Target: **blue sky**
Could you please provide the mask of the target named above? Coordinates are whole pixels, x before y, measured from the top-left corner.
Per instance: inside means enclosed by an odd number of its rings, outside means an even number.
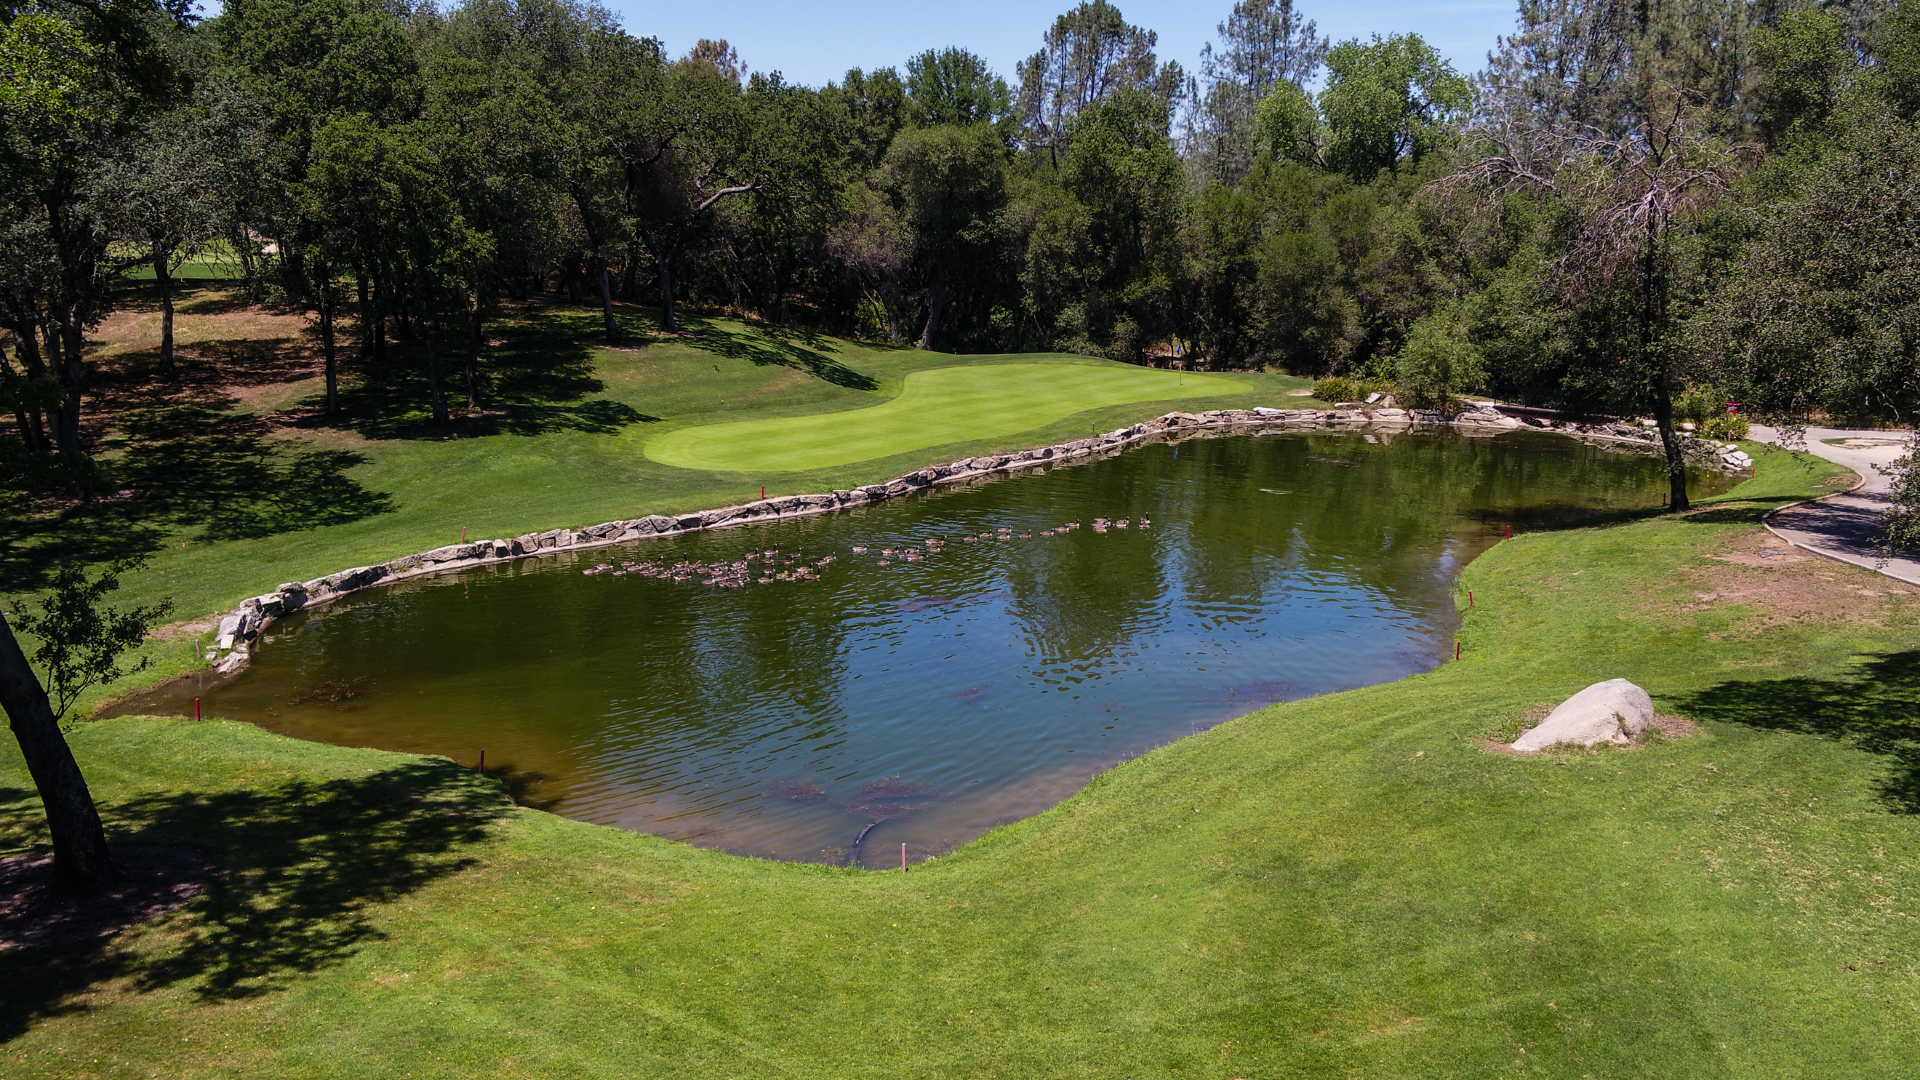
[[[782,71],[790,81],[817,86],[840,77],[848,68],[892,66],[925,49],[959,44],[983,56],[1012,83],[1018,61],[1036,50],[1047,26],[1075,0],[631,0],[602,0],[634,35],[661,37],[673,54],[682,53],[701,38],[726,38],[752,71]],[[1380,33],[1417,31],[1466,74],[1480,69],[1497,36],[1512,28],[1516,6],[1513,0],[1450,0],[1420,4],[1407,0],[1297,0],[1298,10],[1334,40]],[[1200,50],[1232,7],[1231,0],[1113,0],[1130,21],[1159,33],[1158,55],[1194,69]]]

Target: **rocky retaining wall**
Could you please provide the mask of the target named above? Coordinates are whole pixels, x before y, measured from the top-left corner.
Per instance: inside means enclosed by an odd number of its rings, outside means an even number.
[[[370,566],[356,567],[304,582],[292,582],[245,601],[218,624],[216,671],[229,674],[247,663],[251,645],[270,623],[295,611],[323,604],[358,590],[467,567],[616,544],[652,537],[783,520],[869,504],[935,486],[974,480],[1007,471],[1081,460],[1112,453],[1140,442],[1237,427],[1280,425],[1297,428],[1450,426],[1468,434],[1493,434],[1525,427],[1543,427],[1590,440],[1658,446],[1656,433],[1624,423],[1591,427],[1518,420],[1488,408],[1449,415],[1433,411],[1343,406],[1327,410],[1264,408],[1187,413],[1178,412],[1088,438],[1020,452],[968,458],[930,466],[881,483],[831,493],[785,496],[716,509],[608,522],[577,530],[561,528],[514,537],[450,545]],[[1690,439],[1689,453],[1733,470],[1749,467],[1744,454],[1720,456],[1719,445]]]

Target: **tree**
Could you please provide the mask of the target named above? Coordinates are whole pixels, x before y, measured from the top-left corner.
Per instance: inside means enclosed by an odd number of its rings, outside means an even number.
[[[1792,177],[1788,191],[1746,211],[1755,233],[1725,274],[1718,290],[1689,328],[1688,345],[1707,361],[1714,383],[1737,395],[1749,411],[1799,425],[1816,416],[1911,424],[1920,413],[1920,131],[1897,117],[1861,109],[1838,126],[1829,150]]]
[[[1484,356],[1472,339],[1465,315],[1457,305],[1448,305],[1420,320],[1409,330],[1405,342],[1395,360],[1396,381],[1407,399],[1404,404],[1422,408],[1451,409],[1459,395],[1481,384],[1487,375]]]
[[[928,50],[908,60],[905,87],[913,121],[917,126],[928,127],[943,125],[1008,124],[1013,120],[1011,95],[1004,80],[992,72],[982,58],[963,49],[948,48],[941,50]]]
[[[1674,307],[1673,227],[1690,222],[1725,194],[1746,163],[1751,147],[1727,144],[1704,131],[1698,107],[1674,92],[1662,108],[1637,112],[1616,137],[1587,126],[1519,126],[1508,113],[1501,123],[1477,129],[1488,153],[1449,180],[1451,184],[1480,187],[1497,201],[1521,191],[1554,204],[1567,213],[1572,233],[1550,280],[1563,309],[1583,317],[1589,349],[1575,357],[1566,381],[1587,406],[1652,412],[1668,463],[1671,510],[1688,509],[1686,464],[1672,404],[1685,354],[1675,339],[1680,318]]]
[[[174,273],[188,260],[202,253],[217,234],[218,215],[207,150],[197,137],[202,117],[194,110],[182,107],[156,117],[138,139],[131,154],[104,163],[94,180],[92,195],[113,234],[144,245],[160,296],[162,314],[160,352],[162,366],[170,372],[174,366]]]
[[[1286,92],[1305,97],[1304,87],[1316,77],[1327,55],[1329,41],[1318,33],[1316,24],[1297,15],[1292,0],[1237,0],[1227,20],[1217,25],[1220,49],[1210,43],[1203,47],[1199,75],[1189,91],[1190,106],[1187,152],[1205,160],[1208,174],[1229,183],[1236,182],[1248,172],[1258,151],[1256,108],[1273,93]]]
[[[15,284],[34,288],[30,321],[46,346],[45,366],[62,384],[65,400],[50,412],[56,445],[63,454],[79,455],[85,333],[109,311],[119,268],[110,256],[110,235],[90,195],[99,164],[115,155],[149,115],[182,91],[180,75],[165,58],[158,35],[189,20],[187,0],[53,0],[37,5],[10,4],[0,28],[0,172],[8,176],[0,228],[24,227],[39,234],[41,248],[52,256],[53,275],[15,278]]]
[[[22,631],[41,639],[33,658],[49,672],[52,696],[38,679],[4,614],[0,614],[0,700],[45,808],[53,842],[55,886],[69,893],[90,893],[111,884],[118,876],[98,813],[85,780],[60,730],[60,719],[87,688],[145,670],[152,662],[147,656],[131,667],[122,667],[119,659],[171,611],[171,603],[117,610],[101,605],[102,598],[119,587],[119,575],[139,564],[126,560],[114,563],[91,582],[79,568],[65,568],[56,575],[53,589],[41,599],[38,616],[16,604],[13,617]]]
[[[1356,39],[1340,43],[1327,55],[1328,83],[1318,99],[1326,133],[1324,164],[1364,182],[1403,163],[1416,168],[1424,157],[1450,144],[1457,123],[1466,117],[1472,102],[1471,85],[1415,33],[1361,42]]]
[[[1080,111],[1122,90],[1144,90],[1171,102],[1177,100],[1185,81],[1178,63],[1159,64],[1153,52],[1158,37],[1154,32],[1128,24],[1120,11],[1106,0],[1087,0],[1058,17],[1046,34],[1043,48],[1020,65],[1019,109],[1030,141],[1060,150],[1070,124]]]
[[[900,207],[900,220],[911,236],[916,276],[925,289],[925,319],[919,338],[920,348],[933,349],[949,299],[984,269],[995,242],[994,222],[1006,199],[1005,147],[988,125],[949,126],[904,130],[895,138],[884,165],[884,185]]]
[[[1180,257],[1178,234],[1184,194],[1180,163],[1169,139],[1170,103],[1143,91],[1129,89],[1082,110],[1072,125],[1070,150],[1058,180],[1083,210],[1083,260],[1078,275],[1085,285],[1073,301],[1075,338],[1061,343],[1062,347],[1141,363],[1150,346],[1166,340],[1173,330],[1173,298],[1178,282]]]
[[[850,70],[840,84],[831,84],[822,91],[824,100],[841,112],[846,132],[845,152],[848,166],[855,176],[864,176],[880,164],[895,135],[907,124],[912,109],[908,102],[906,85],[893,68],[881,68],[869,73],[857,68]]]
[[[1817,7],[1788,12],[1774,28],[1763,28],[1755,38],[1755,57],[1765,76],[1760,85],[1759,126],[1769,146],[1779,147],[1797,135],[1820,131],[1838,105],[1858,65],[1847,45],[1845,25],[1831,13]]]

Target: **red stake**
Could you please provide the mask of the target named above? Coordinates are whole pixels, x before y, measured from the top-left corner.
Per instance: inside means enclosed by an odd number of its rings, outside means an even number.
[[[465,544],[466,540],[467,528],[463,526],[461,530],[461,542]]]
[[[1512,534],[1512,529],[1510,523],[1506,527],[1506,538],[1511,538]]]
[[[901,868],[902,872],[907,872],[907,845],[903,842],[901,845]]]
[[[197,696],[194,700],[194,717],[196,721],[201,721],[201,699]]]
[[[761,500],[764,501],[766,497],[765,488],[764,483],[761,487]]]
[[[479,763],[477,769],[481,773],[485,774],[485,749],[480,749]]]
[[[1456,640],[1456,662],[1461,658],[1461,643]]]
[[[1469,593],[1470,609],[1474,607],[1474,597],[1473,592],[1470,588]]]

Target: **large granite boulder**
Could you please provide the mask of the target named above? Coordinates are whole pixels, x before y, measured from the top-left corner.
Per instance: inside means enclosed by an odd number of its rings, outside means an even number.
[[[1555,708],[1541,724],[1522,735],[1513,745],[1513,750],[1532,752],[1563,744],[1591,746],[1601,742],[1625,744],[1646,729],[1654,720],[1655,712],[1650,696],[1645,690],[1625,679],[1615,679],[1591,685]]]

